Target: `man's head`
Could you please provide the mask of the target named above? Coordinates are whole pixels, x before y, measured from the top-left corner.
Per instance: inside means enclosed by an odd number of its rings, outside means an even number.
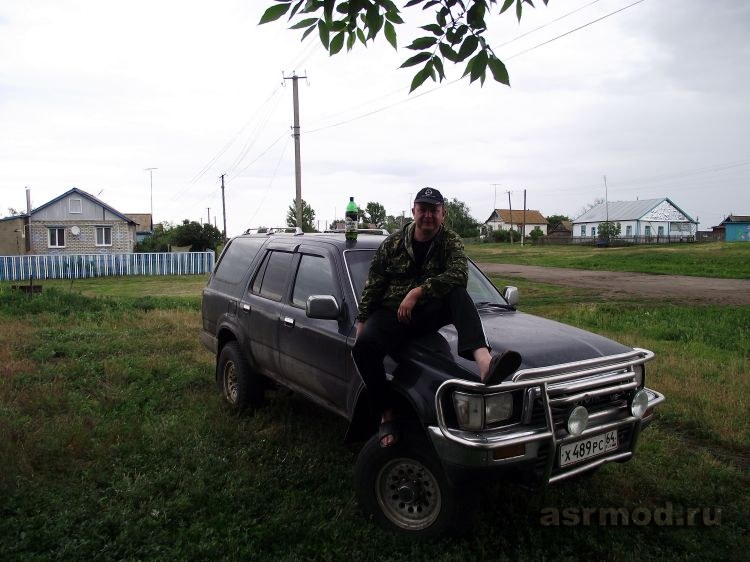
[[[415,223],[415,235],[417,239],[422,241],[431,239],[437,232],[443,223],[445,217],[444,200],[438,189],[427,187],[420,190],[417,194],[414,200],[414,206],[412,210]]]

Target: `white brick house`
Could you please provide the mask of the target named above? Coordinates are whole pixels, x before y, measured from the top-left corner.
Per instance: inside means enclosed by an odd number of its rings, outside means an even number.
[[[129,253],[134,250],[136,238],[136,223],[132,220],[90,194],[77,188],[72,188],[67,192],[27,213],[29,234],[29,254],[60,254]]]
[[[697,229],[697,222],[683,211],[668,198],[630,201],[613,201],[599,204],[573,220],[573,237],[585,237],[596,238],[600,223],[607,221],[619,223],[621,227],[620,237],[624,238],[669,239],[690,237],[695,236]]]

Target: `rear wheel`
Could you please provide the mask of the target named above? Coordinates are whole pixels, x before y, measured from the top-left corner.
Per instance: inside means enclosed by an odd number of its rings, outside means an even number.
[[[429,444],[415,432],[404,432],[396,445],[385,448],[380,447],[377,436],[373,436],[365,445],[359,455],[354,470],[355,485],[361,509],[384,528],[412,536],[433,537],[444,533],[447,529],[460,527],[468,521],[464,516],[469,498],[449,480]]]
[[[241,412],[254,409],[262,405],[264,396],[264,382],[262,376],[252,371],[248,362],[242,353],[237,342],[229,342],[222,349],[217,360],[217,386],[222,396],[232,409]]]

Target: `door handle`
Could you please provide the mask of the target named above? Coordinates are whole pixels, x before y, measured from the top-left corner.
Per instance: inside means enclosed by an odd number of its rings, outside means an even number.
[[[242,310],[246,312],[250,312],[251,308],[250,305],[242,303]]]
[[[284,325],[288,327],[294,327],[295,322],[293,318],[289,317],[285,317],[283,320]]]

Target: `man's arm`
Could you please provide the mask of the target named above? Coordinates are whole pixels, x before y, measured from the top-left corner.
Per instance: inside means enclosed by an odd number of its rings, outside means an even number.
[[[463,244],[459,236],[451,230],[447,230],[443,233],[446,238],[444,252],[444,263],[447,265],[445,271],[429,278],[421,285],[423,291],[422,298],[441,298],[446,295],[455,287],[466,287],[468,279],[468,261]]]

